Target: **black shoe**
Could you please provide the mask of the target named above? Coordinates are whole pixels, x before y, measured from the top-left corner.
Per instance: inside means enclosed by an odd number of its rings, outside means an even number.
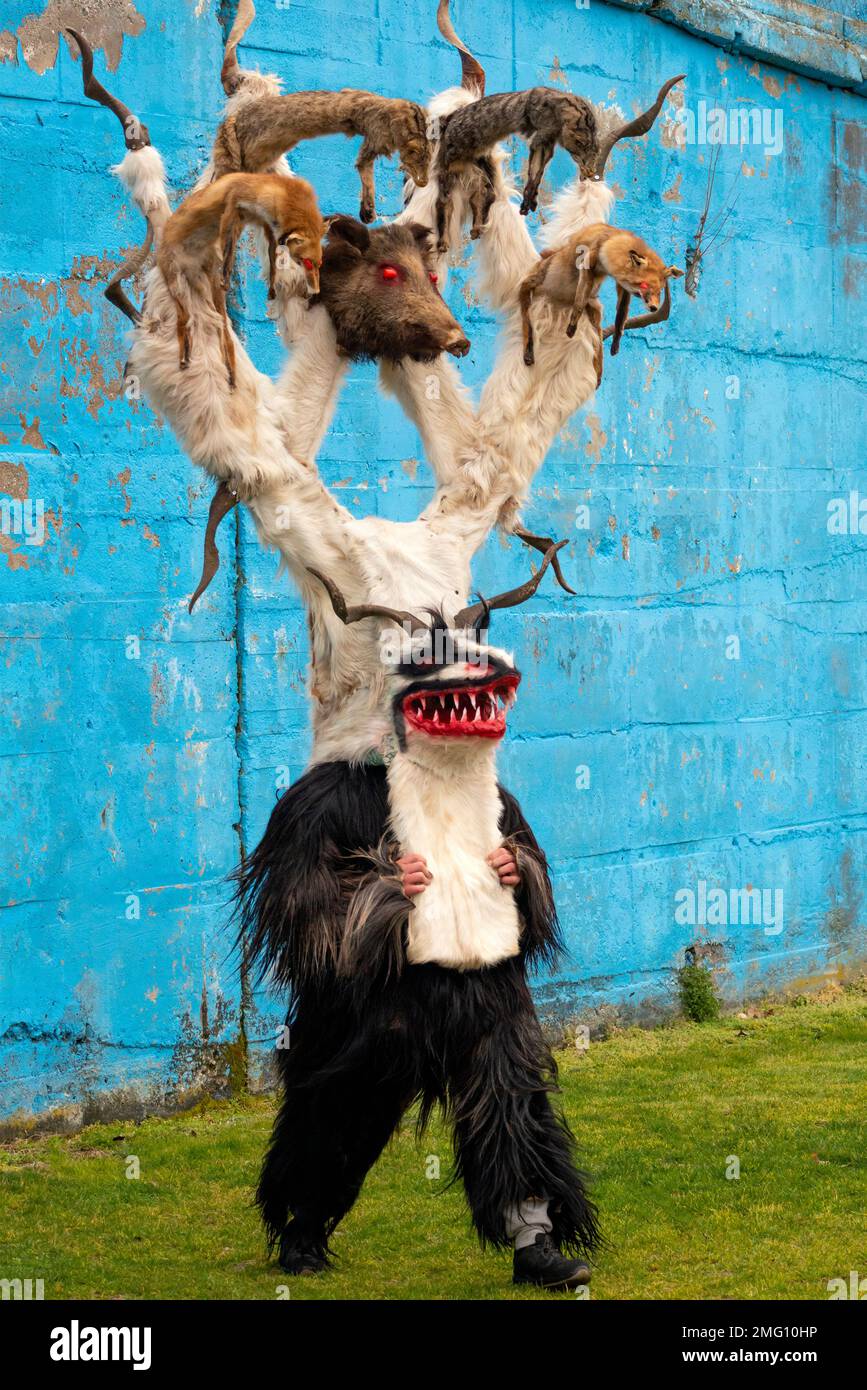
[[[530,1284],[551,1290],[568,1290],[589,1283],[592,1271],[584,1261],[563,1256],[557,1248],[549,1234],[543,1232],[537,1235],[534,1244],[515,1251],[513,1265],[513,1284]]]
[[[280,1240],[279,1253],[279,1265],[286,1273],[297,1276],[317,1274],[330,1267],[326,1242],[324,1238],[314,1238],[294,1221],[286,1227]]]

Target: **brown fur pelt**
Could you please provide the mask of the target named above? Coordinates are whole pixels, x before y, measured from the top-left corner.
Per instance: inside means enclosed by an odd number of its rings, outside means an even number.
[[[527,181],[520,210],[525,215],[536,208],[540,183],[557,143],[567,150],[579,165],[583,177],[590,177],[595,170],[598,152],[596,116],[588,101],[567,92],[540,86],[520,92],[489,95],[462,108],[444,120],[437,163],[439,186],[437,209],[437,228],[441,250],[447,249],[445,240],[452,190],[459,175],[476,164],[500,141],[518,133],[529,141],[530,153]],[[487,206],[493,201],[495,194],[491,185]]]
[[[337,217],[331,221],[323,261],[319,299],[330,315],[341,353],[355,360],[384,359],[395,362],[408,357],[422,361],[431,360],[444,351],[460,357],[469,352],[470,343],[438,291],[428,228],[416,223],[393,224],[371,229],[349,217]]]
[[[364,90],[344,89],[337,91],[312,91],[265,95],[244,102],[224,119],[217,133],[213,153],[215,177],[233,171],[257,172],[270,169],[280,156],[305,139],[332,134],[364,137],[357,163],[362,185],[360,219],[367,224],[375,219],[374,159],[399,153],[402,170],[420,187],[427,183],[430,154],[426,112],[416,103],[405,99],[387,98]]]
[[[684,272],[675,266],[669,265],[635,233],[604,223],[594,223],[582,228],[559,247],[543,252],[538,263],[522,283],[519,294],[525,362],[529,367],[535,363],[534,344],[530,310],[535,297],[543,294],[555,308],[572,308],[566,328],[567,336],[574,336],[579,318],[586,312],[598,337],[596,357],[597,387],[602,377],[602,312],[598,297],[600,287],[607,276],[612,276],[618,287],[618,303],[610,355],[616,355],[624,329],[636,325],[627,319],[631,297],[640,295],[651,314],[659,314],[661,296],[667,292],[668,279],[681,277]]]
[[[267,237],[270,264],[269,299],[273,296],[278,251],[283,250],[305,267],[310,290],[317,292],[325,227],[312,186],[303,179],[287,179],[275,174],[233,173],[191,193],[165,223],[156,261],[176,308],[180,367],[187,367],[190,359],[190,289],[201,281],[222,320],[223,352],[231,387],[235,382],[235,353],[226,310],[226,296],[238,233],[245,223],[260,226]]]

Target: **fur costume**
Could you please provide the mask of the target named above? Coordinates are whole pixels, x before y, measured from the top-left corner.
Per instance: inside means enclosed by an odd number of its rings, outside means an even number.
[[[508,1245],[507,1213],[533,1195],[548,1200],[554,1238],[561,1249],[591,1252],[598,1242],[596,1214],[575,1164],[573,1136],[549,1097],[556,1088],[556,1068],[536,1015],[526,977],[528,966],[554,963],[561,945],[546,859],[514,798],[495,782],[495,744],[520,677],[510,657],[466,633],[458,660],[441,665],[406,663],[396,668],[390,682],[396,749],[388,765],[335,762],[316,764],[279,799],[259,847],[238,873],[238,897],[247,958],[291,992],[288,1048],[277,1053],[283,1097],[256,1194],[268,1236],[289,1272],[326,1259],[329,1236],[357,1198],[365,1176],[412,1103],[419,1102],[419,1130],[438,1105],[454,1127],[455,1178],[462,1181],[481,1244]],[[412,903],[404,894],[395,861],[409,847],[425,854],[434,879]],[[522,881],[514,893],[500,884],[484,855],[501,843],[514,850]],[[431,632],[453,642],[459,635],[439,626]]]
[[[315,743],[310,768],[278,801],[261,844],[237,873],[237,897],[246,959],[289,992],[290,1047],[277,1051],[284,1094],[257,1191],[266,1229],[288,1271],[324,1264],[330,1237],[407,1108],[418,1101],[420,1126],[439,1105],[453,1124],[456,1164],[480,1239],[499,1248],[509,1241],[508,1213],[532,1198],[548,1202],[554,1240],[564,1249],[591,1252],[599,1241],[595,1210],[574,1161],[574,1140],[551,1100],[557,1075],[527,988],[527,968],[554,962],[560,943],[546,860],[514,799],[497,782],[494,754],[519,677],[510,656],[479,636],[490,610],[529,598],[549,564],[562,582],[552,542],[522,533],[546,558],[534,580],[512,594],[466,609],[472,557],[498,522],[509,530],[556,433],[595,390],[598,335],[586,315],[570,340],[564,319],[543,302],[532,308],[538,358],[532,371],[522,361],[518,290],[539,258],[495,147],[485,153],[486,223],[477,223],[482,294],[505,321],[502,348],[477,407],[451,362],[389,353],[378,338],[367,354],[381,358],[381,378],[419,428],[437,487],[431,502],[414,522],[352,516],[324,487],[314,464],[348,367],[327,301],[307,304],[297,266],[278,267],[273,317],[290,357],[276,382],[260,373],[236,338],[237,381],[230,392],[220,362],[219,318],[205,293],[190,293],[196,352],[187,370],[179,371],[172,309],[158,267],[147,277],[143,318],[117,288],[115,300],[135,323],[129,365],[190,456],[220,483],[216,521],[241,496],[265,545],[277,549],[309,610]],[[161,160],[140,123],[92,79],[92,57],[82,45],[85,91],[121,117],[129,154],[116,171],[148,222],[148,240],[129,268],[139,269],[170,215]],[[419,241],[437,224],[436,125],[479,99],[485,76],[458,40],[465,80],[430,103],[434,156],[426,188],[409,185],[393,240]],[[561,193],[546,234],[551,245],[610,213],[614,195],[603,182],[584,180]],[[245,2],[229,39],[229,115],[274,98],[275,79],[238,68],[235,52],[253,11]],[[451,189],[448,240],[456,243],[479,191],[472,168]],[[414,316],[429,329],[447,266],[433,251],[423,259],[427,294]],[[433,878],[412,902],[403,892],[397,858],[409,852],[425,856]],[[513,851],[521,877],[516,890],[503,886],[486,856],[504,843]],[[414,640],[426,632],[425,655],[403,644],[384,662],[383,638],[401,624]],[[614,129],[608,114],[596,110],[599,133]],[[282,157],[274,169],[293,177]]]

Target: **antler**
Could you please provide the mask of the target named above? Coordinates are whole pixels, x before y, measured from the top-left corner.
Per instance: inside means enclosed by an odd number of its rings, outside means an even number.
[[[76,40],[81,56],[84,95],[113,111],[123,125],[125,142],[128,150],[136,152],[151,145],[148,128],[118,99],[112,96],[93,76],[93,50],[83,36],[71,28],[67,28],[66,33]],[[154,236],[153,226],[148,219],[148,230],[144,243],[115,271],[104,292],[106,298],[135,324],[141,323],[141,315],[123,290],[122,283],[142,269],[152,247]]]
[[[221,70],[221,81],[226,95],[231,96],[240,88],[244,80],[244,72],[238,64],[237,49],[240,42],[255,17],[256,11],[252,0],[240,0],[237,12],[225,46],[223,62]]]
[[[519,526],[514,526],[511,532],[525,544],[539,551],[544,555],[553,547],[557,550],[553,538],[536,535]],[[575,595],[576,591],[570,587],[564,578],[556,552],[552,558],[552,566],[557,580],[560,585],[567,593]]]
[[[670,316],[671,302],[670,287],[666,280],[662,302],[657,310],[628,319],[623,326],[623,331],[636,329],[667,320]],[[610,338],[615,332],[616,325],[610,325],[605,328],[602,335],[604,341]]]
[[[425,631],[430,627],[430,623],[408,612],[375,605],[367,605],[347,606],[344,596],[335,583],[316,569],[308,566],[308,572],[316,577],[324,586],[329,594],[334,611],[344,624],[350,624],[368,617],[382,617],[402,626],[408,623],[413,631],[420,629]]]
[[[681,74],[670,79],[661,87],[654,104],[637,117],[614,130],[600,146],[597,154],[594,175],[595,179],[602,179],[607,160],[615,144],[621,140],[646,134],[652,127],[671,88],[678,82],[684,80],[686,74]]]
[[[546,552],[544,560],[538,572],[521,586],[488,599],[481,598],[477,603],[461,610],[454,619],[454,627],[475,628],[481,619],[486,618],[492,610],[506,608],[519,605],[534,595],[548,566],[555,560],[557,552],[568,544],[567,539],[556,544],[552,544]],[[533,536],[533,540],[540,539]]]
[[[484,70],[457,34],[452,23],[449,7],[450,0],[438,0],[437,21],[440,32],[447,41],[459,50],[462,68],[462,86],[469,90],[476,91],[483,97],[485,90],[485,74]]]

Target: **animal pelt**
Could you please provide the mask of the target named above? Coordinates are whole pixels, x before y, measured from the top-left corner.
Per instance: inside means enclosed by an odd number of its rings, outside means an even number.
[[[356,163],[362,181],[361,221],[368,222],[375,220],[374,159],[398,151],[405,173],[421,186],[426,182],[430,152],[425,112],[417,103],[353,89],[304,91],[282,95],[278,79],[239,67],[237,48],[256,15],[252,0],[240,0],[225,48],[221,77],[229,102],[213,146],[209,172],[215,177],[231,171],[257,172],[274,168],[300,140],[331,134],[362,135],[363,143]]]
[[[536,87],[526,91],[486,96],[448,117],[444,123],[437,155],[436,171],[439,184],[437,226],[441,248],[446,245],[450,198],[455,177],[473,165],[480,168],[495,143],[519,133],[529,141],[530,155],[527,181],[520,209],[522,215],[535,209],[542,176],[559,142],[580,165],[582,176],[591,176],[595,169],[597,150],[597,129],[595,111],[589,102],[568,92],[552,88]],[[491,186],[485,200],[489,206],[496,194]]]
[[[261,842],[236,873],[236,898],[246,957],[261,977],[295,989],[326,979],[351,981],[355,997],[405,970],[411,902],[402,895],[394,860],[400,850],[390,819],[388,774],[385,766],[334,762],[312,766],[276,803]],[[500,787],[499,837],[517,847],[529,868],[514,896],[521,924],[520,955],[528,964],[553,963],[562,947],[545,857],[513,796]]]
[[[602,310],[597,296],[604,279],[610,275],[618,286],[618,304],[610,355],[616,355],[627,320],[631,295],[640,295],[649,310],[654,313],[658,310],[669,279],[678,278],[684,273],[675,266],[668,266],[637,234],[603,223],[595,223],[583,228],[559,247],[546,252],[522,285],[520,293],[526,364],[533,366],[534,357],[533,334],[530,313],[533,303],[540,295],[559,308],[572,306],[566,334],[573,337],[581,313],[589,315],[599,335],[597,371],[600,382],[602,373]]]
[[[505,187],[502,170],[506,154],[498,144],[488,152],[488,162],[484,172],[473,163],[453,179],[443,246],[438,236],[439,179],[437,173],[437,161],[439,146],[439,131],[446,120],[453,114],[478,100],[478,93],[464,88],[453,87],[435,95],[427,105],[429,127],[433,135],[430,171],[426,185],[418,186],[410,178],[405,181],[403,210],[394,221],[416,221],[430,228],[436,247],[439,272],[445,282],[448,264],[447,249],[459,247],[463,223],[474,207],[480,211],[489,185],[496,196],[502,196]],[[477,225],[476,236],[482,227]]]
[[[240,170],[256,172],[272,169],[277,159],[302,140],[332,134],[364,137],[357,164],[362,180],[361,221],[370,222],[375,218],[374,159],[399,151],[403,167],[417,185],[426,183],[429,157],[425,112],[418,104],[404,99],[383,97],[364,90],[343,89],[339,91],[306,91],[280,95],[264,95],[253,101],[245,101],[228,114],[218,130],[213,151],[214,176]]]
[[[162,223],[171,216],[171,207],[167,196],[165,167],[160,152],[150,144],[140,149],[128,151],[122,161],[112,167],[111,171],[129,193],[142,215],[151,223]]]
[[[547,1196],[554,1238],[562,1249],[591,1253],[601,1243],[595,1210],[575,1161],[575,1140],[550,1095],[557,1090],[556,1066],[536,1016],[522,958],[514,958],[490,969],[460,973],[432,965],[410,966],[373,992],[359,987],[357,982],[326,976],[297,990],[289,1016],[289,1047],[277,1053],[283,1096],[256,1194],[271,1247],[279,1242],[280,1265],[293,1272],[308,1252],[327,1258],[329,1236],[357,1198],[365,1176],[413,1101],[419,1101],[418,1130],[423,1130],[433,1110],[440,1107],[453,1127],[455,1166],[452,1181],[462,1181],[479,1242],[502,1250],[510,1245],[505,1213],[534,1193]]]

